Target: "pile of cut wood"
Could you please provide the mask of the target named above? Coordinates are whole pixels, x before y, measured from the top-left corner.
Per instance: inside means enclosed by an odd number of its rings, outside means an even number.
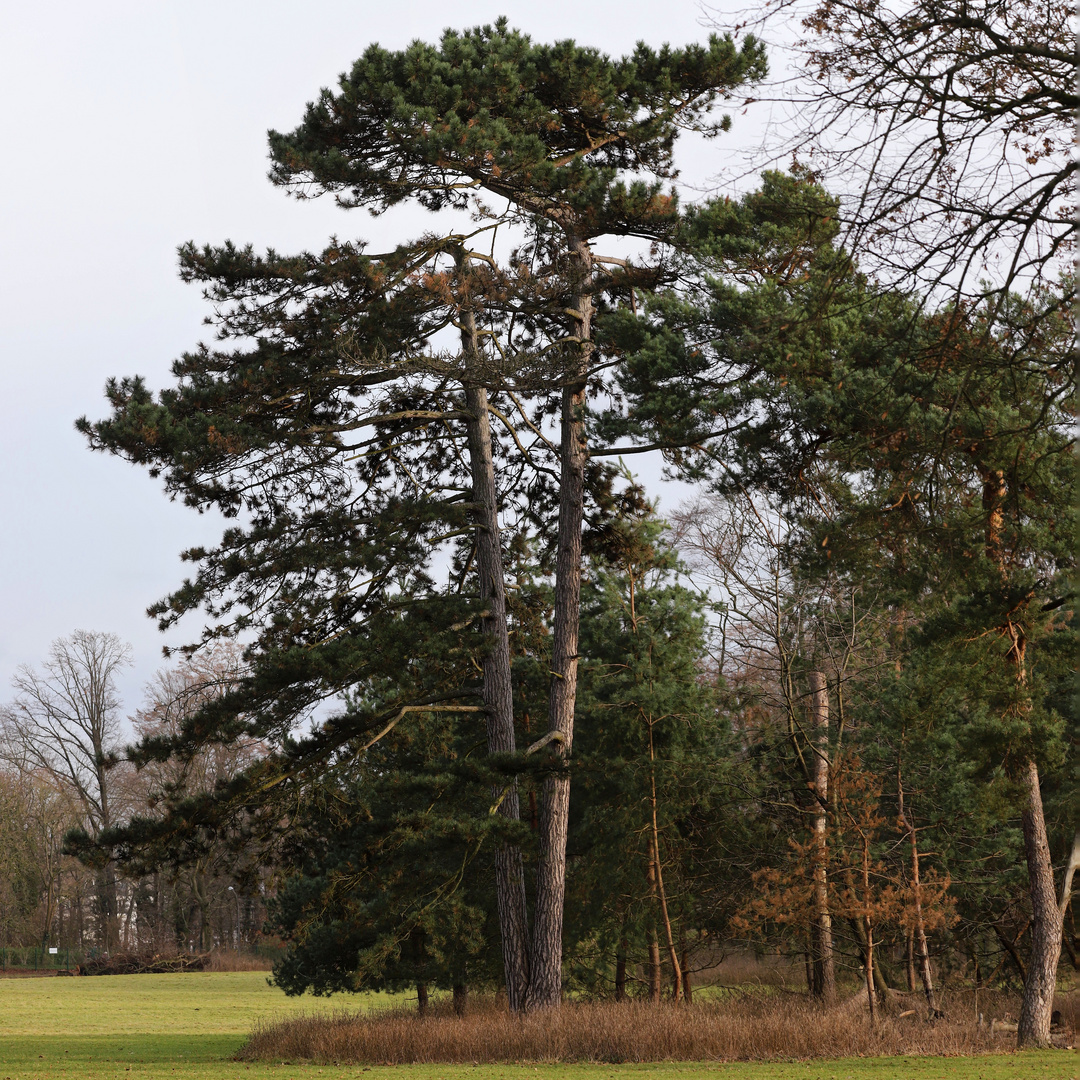
[[[207,968],[210,958],[209,954],[178,954],[169,956],[128,954],[120,954],[113,956],[86,960],[78,967],[78,974],[83,975],[154,974],[202,971]]]

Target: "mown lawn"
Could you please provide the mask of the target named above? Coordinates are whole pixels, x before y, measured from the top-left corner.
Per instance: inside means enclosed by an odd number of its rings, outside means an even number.
[[[267,984],[268,972],[194,973],[181,974],[0,979],[0,1037],[29,1035],[53,1037],[65,1033],[73,1036],[178,1034],[193,1035],[209,1034],[239,1036],[248,1033],[257,1019],[280,1018],[297,1012],[328,1011],[342,1007],[343,1001],[355,1009],[358,999],[302,997],[290,998]],[[364,996],[369,1001],[377,1000],[379,995]]]
[[[255,1021],[281,1017],[290,1013],[372,1005],[380,1000],[375,994],[365,999],[289,999],[268,985],[262,972],[0,980],[0,1080],[289,1080],[346,1080],[368,1073],[362,1080],[698,1080],[719,1077],[735,1080],[945,1080],[1070,1080],[1076,1075],[1075,1056],[1065,1052],[1011,1054],[962,1059],[920,1058],[861,1059],[774,1064],[700,1064],[533,1066],[426,1066],[396,1067],[320,1066],[296,1064],[248,1065],[230,1060]]]

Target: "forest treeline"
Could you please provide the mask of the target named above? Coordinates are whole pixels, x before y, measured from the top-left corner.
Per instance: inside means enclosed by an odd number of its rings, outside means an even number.
[[[853,196],[797,162],[736,197],[679,199],[675,147],[683,135],[721,140],[731,124],[722,102],[751,97],[768,72],[764,47],[752,35],[611,56],[573,43],[538,44],[500,22],[392,51],[372,45],[290,134],[270,132],[271,180],[298,198],[331,195],[343,208],[430,210],[430,231],[405,233],[389,252],[333,237],[324,250],[289,256],[236,245],[180,248],[181,276],[204,289],[216,338],[175,361],[174,384],[154,394],[138,376],[109,381],[109,418],[78,423],[91,446],[147,467],[173,497],[232,519],[217,546],[184,552],[192,577],[150,610],[164,629],[201,612],[203,634],[159,680],[121,764],[114,742],[93,751],[84,770],[131,792],[110,814],[83,799],[65,849],[85,864],[103,912],[124,889],[136,928],[147,875],[161,875],[146,904],[192,905],[195,865],[219,889],[268,898],[267,928],[289,943],[274,978],[287,991],[389,988],[503,989],[513,1011],[556,1007],[567,989],[617,998],[688,999],[696,976],[736,947],[776,947],[802,966],[809,993],[827,1003],[850,981],[863,982],[872,1011],[897,984],[922,995],[932,1018],[942,978],[1023,985],[1020,1043],[1046,1044],[1062,946],[1076,966],[1070,899],[1073,840],[1068,733],[1076,715],[1071,279],[1059,274],[1068,227],[1070,59],[1041,44],[1046,19],[1030,7],[922,11],[868,28],[863,10],[827,2],[806,23],[819,122],[862,112],[863,136],[835,152],[865,186]],[[13,792],[58,772],[57,761],[25,757],[41,713],[29,670],[4,724],[29,769],[10,774]],[[701,496],[664,518],[631,469],[638,453],[660,456],[669,475],[698,483]],[[876,62],[912,94],[852,96],[852,70]],[[1025,64],[1040,72],[1040,109],[1032,107]],[[978,151],[998,163],[964,173]]]
[[[210,749],[188,762],[137,770],[122,758],[125,741],[175,729],[184,710],[192,710],[236,676],[239,650],[225,647],[180,668],[161,671],[146,689],[146,701],[125,723],[115,679],[130,661],[130,649],[113,634],[79,631],[55,642],[49,656],[36,668],[22,668],[15,678],[16,697],[0,712],[0,949],[14,949],[10,963],[14,967],[34,949],[54,948],[70,960],[131,954],[168,956],[179,952],[205,953],[215,948],[250,949],[260,944],[274,876],[271,867],[223,842],[209,845],[182,865],[161,862],[139,868],[106,859],[81,861],[65,849],[65,836],[76,830],[91,837],[153,809],[168,791],[207,792],[220,780],[236,775],[262,751],[248,743]]]

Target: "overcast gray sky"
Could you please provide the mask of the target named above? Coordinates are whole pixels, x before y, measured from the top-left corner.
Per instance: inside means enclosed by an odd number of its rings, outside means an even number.
[[[72,426],[76,416],[104,416],[103,386],[109,375],[143,374],[155,389],[168,382],[170,361],[205,335],[205,304],[176,277],[176,246],[185,240],[250,242],[287,251],[320,245],[331,233],[380,241],[402,233],[402,219],[339,211],[326,201],[295,203],[267,182],[266,130],[293,128],[320,87],[330,84],[372,40],[397,48],[418,37],[434,41],[444,26],[470,27],[504,15],[539,41],[570,37],[620,55],[639,41],[680,44],[705,38],[700,6],[693,0],[573,0],[374,3],[370,0],[217,0],[53,2],[7,5],[0,45],[3,241],[0,251],[0,352],[5,384],[0,422],[0,701],[10,696],[10,676],[19,664],[40,662],[53,639],[77,629],[114,631],[133,646],[135,663],[120,684],[128,711],[137,707],[166,640],[145,616],[145,608],[182,580],[181,548],[217,537],[221,523],[169,502],[145,471],[88,451]],[[761,116],[737,117],[733,140],[687,150],[685,178],[702,183],[731,165],[731,146],[761,131]],[[168,641],[194,640],[199,626],[191,624]]]

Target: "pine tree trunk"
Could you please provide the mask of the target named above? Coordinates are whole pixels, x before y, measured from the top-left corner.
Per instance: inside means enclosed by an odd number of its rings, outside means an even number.
[[[815,860],[813,875],[814,887],[815,922],[812,936],[814,957],[813,962],[814,996],[825,1002],[834,1001],[836,991],[832,925],[829,903],[827,873],[828,856],[827,839],[830,758],[829,739],[829,704],[826,680],[823,671],[810,671],[809,676],[814,738],[814,793],[816,801],[813,825]]]
[[[655,927],[650,927],[648,933],[648,978],[649,1000],[651,1004],[658,1005],[661,1000],[661,957],[659,943]]]
[[[677,1002],[681,999],[682,973],[675,946],[667,902],[666,890],[664,885],[659,850],[659,837],[657,807],[657,791],[655,777],[655,754],[652,727],[652,722],[648,721],[648,737],[650,761],[651,848],[654,870],[654,877],[662,922],[664,927],[669,958],[672,968],[672,986],[673,1000]]]
[[[661,957],[658,937],[655,922],[650,920],[647,929],[648,961],[647,978],[650,1004],[658,1005],[661,1000]],[[655,868],[650,844],[649,856],[647,866],[647,879],[650,897],[655,901],[657,894]]]
[[[866,913],[861,921],[865,930],[864,938],[865,976],[870,1020],[872,1027],[876,1022],[875,974],[873,924],[870,913],[872,901],[870,882],[870,856],[869,837],[863,832],[862,839],[862,878],[863,894],[862,898]]]
[[[615,979],[615,1002],[623,1002],[627,1000],[626,988],[627,946],[626,939],[621,939],[616,954]]]
[[[920,921],[916,934],[918,944],[919,972],[924,992],[928,1005],[928,1012],[931,1019],[937,1018],[942,1015],[936,1004],[927,941],[924,927]]]
[[[466,404],[469,413],[468,436],[477,529],[476,549],[481,601],[489,611],[482,624],[488,644],[483,660],[483,697],[487,712],[487,739],[489,753],[513,754],[516,748],[513,712],[513,695],[503,567],[498,525],[496,492],[487,393],[482,387],[467,387]],[[527,912],[522,855],[519,847],[502,843],[495,852],[496,892],[508,1003],[514,1013],[523,1010],[529,981]],[[511,822],[520,820],[518,784],[514,777],[496,812]],[[470,311],[463,322],[462,337],[467,349],[475,355],[475,324]],[[496,788],[492,793],[497,799],[501,792]]]
[[[918,947],[919,972],[928,1006],[929,1019],[936,1019],[940,1014],[936,1006],[922,904],[920,865],[916,830],[913,818],[908,814],[904,801],[904,793],[900,769],[898,765],[898,805],[901,824],[907,829],[911,848],[912,868],[912,885],[914,900],[914,928],[909,939],[909,956],[913,953],[915,943]],[[909,959],[909,966],[914,968],[913,959]],[[909,982],[913,984],[913,978],[909,974]]]
[[[874,961],[874,952],[873,929],[870,919],[866,919],[865,979],[870,1019],[872,1026],[876,1021],[876,999],[874,981],[875,966]]]
[[[1066,868],[1059,905],[1059,910],[1062,917],[1062,936],[1063,946],[1067,950],[1074,970],[1080,969],[1075,948],[1075,921],[1072,903],[1072,885],[1076,869],[1080,866],[1080,829],[1076,829],[1071,852]]]
[[[1057,900],[1042,803],[1038,770],[1035,761],[1028,761],[1022,779],[1027,789],[1027,804],[1022,814],[1022,824],[1032,909],[1031,946],[1018,1025],[1017,1039],[1019,1047],[1046,1047],[1050,1045],[1050,1029],[1058,963],[1060,958],[1063,921]]]
[[[682,983],[684,1000],[688,1005],[692,1003],[692,990],[689,970],[688,953],[685,934],[685,930],[681,928],[680,933],[681,961]]]
[[[456,1016],[464,1016],[467,1010],[468,998],[468,991],[467,984],[463,982],[455,982],[452,987],[452,998],[453,1010]]]
[[[1020,777],[1027,794],[1022,823],[1032,914],[1032,945],[1024,981],[1024,990],[1018,1024],[1018,1045],[1022,1047],[1044,1047],[1050,1045],[1050,1026],[1058,963],[1060,958],[1063,914],[1057,903],[1037,767],[1033,760],[1027,762]],[[1002,541],[1007,488],[1002,470],[984,469],[982,503],[986,514],[986,554],[997,568],[1003,583],[1008,583],[1008,571]],[[1026,635],[1022,624],[1014,621],[1010,610],[999,630],[1010,643],[1006,656],[1021,687],[1026,685]],[[1031,710],[1029,701],[1023,711]]]
[[[549,731],[562,736],[556,751],[564,764],[568,762],[572,747],[578,666],[584,479],[587,457],[584,415],[592,319],[591,277],[592,255],[586,241],[568,235],[568,245],[573,277],[569,309],[573,324],[572,333],[577,342],[562,393],[561,418],[561,468],[549,707]],[[527,1004],[528,1009],[556,1007],[561,1001],[562,938],[570,789],[569,773],[564,769],[545,778],[541,798],[536,900]]]
[[[426,1014],[429,1003],[429,998],[427,986],[424,982],[417,982],[417,989],[418,1015],[422,1016]]]
[[[1010,940],[999,925],[994,924],[993,929],[1007,957],[1013,964],[1022,983],[1027,983],[1027,971],[1022,958],[1016,947],[1017,944],[1030,927],[1032,921],[1028,920],[1016,936],[1014,940]],[[1004,965],[1004,959],[994,973]]]
[[[865,920],[858,917],[851,917],[848,922],[865,960],[869,945],[866,929]],[[890,989],[886,978],[880,966],[875,964],[872,973],[873,983],[879,997],[883,1000],[888,1000]]]

